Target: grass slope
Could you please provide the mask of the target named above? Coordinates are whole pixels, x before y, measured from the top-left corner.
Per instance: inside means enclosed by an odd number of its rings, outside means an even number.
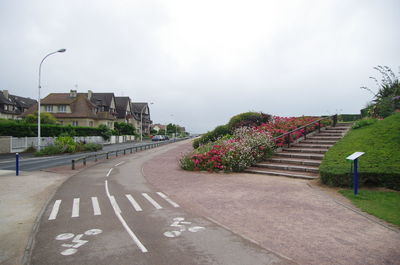
[[[329,185],[338,186],[352,186],[352,175],[350,175],[350,162],[344,158],[357,151],[366,152],[363,156],[359,158],[359,182],[361,185],[366,184],[385,187],[400,190],[400,113],[395,114],[368,126],[352,130],[326,153],[320,167],[320,173],[322,182]]]
[[[360,190],[357,196],[354,195],[352,190],[340,190],[339,193],[351,200],[354,205],[359,208],[363,211],[382,219],[390,223],[400,226],[400,192],[375,191],[365,190]]]

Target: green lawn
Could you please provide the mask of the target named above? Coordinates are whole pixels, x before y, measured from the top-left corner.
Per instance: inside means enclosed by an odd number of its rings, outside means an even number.
[[[346,161],[346,157],[355,152],[359,151],[366,153],[359,160],[359,181],[360,185],[366,184],[391,188],[391,189],[400,190],[400,113],[397,113],[382,120],[380,120],[373,124],[360,128],[349,131],[347,135],[328,150],[320,166],[320,173],[322,182],[329,185],[350,187],[352,184],[352,176],[350,173],[350,162]]]
[[[388,222],[396,225],[400,226],[400,192],[381,191],[359,190],[359,195],[355,196],[353,193],[353,190],[340,190],[339,193],[351,200],[353,204],[359,208],[363,211],[375,216]]]

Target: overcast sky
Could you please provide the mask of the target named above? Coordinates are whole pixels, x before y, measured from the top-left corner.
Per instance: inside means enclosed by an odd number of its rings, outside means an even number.
[[[6,89],[13,94],[37,99],[38,71],[39,63],[46,54],[64,47],[68,52],[53,55],[45,60],[42,69],[42,97],[52,92],[67,92],[77,86],[78,92],[114,92],[116,96],[128,96],[134,101],[155,102],[151,107],[151,116],[154,123],[178,123],[192,132],[204,132],[228,121],[231,116],[246,111],[260,111],[275,115],[289,116],[334,114],[335,112],[358,113],[373,96],[359,87],[366,85],[376,89],[368,77],[378,75],[372,68],[378,65],[387,65],[397,72],[400,64],[400,1],[336,0],[329,1],[319,0],[280,1],[252,0],[235,1],[209,0],[195,1],[162,0],[91,1],[79,0],[0,0],[0,89]]]

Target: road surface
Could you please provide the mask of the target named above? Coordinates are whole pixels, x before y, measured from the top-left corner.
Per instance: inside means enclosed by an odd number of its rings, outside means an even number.
[[[173,148],[176,144],[172,144],[110,160],[87,169],[72,177],[62,185],[48,205],[42,217],[30,260],[31,264],[164,264],[274,264],[295,264],[287,259],[264,249],[205,218],[191,214],[173,201],[173,194],[166,194],[159,190],[154,190],[146,181],[142,174],[142,164],[156,155]]]

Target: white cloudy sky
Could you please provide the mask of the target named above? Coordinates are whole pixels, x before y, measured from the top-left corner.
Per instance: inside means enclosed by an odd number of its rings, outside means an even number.
[[[0,89],[7,89],[13,94],[37,98],[38,67],[41,60],[47,53],[63,48],[67,48],[67,53],[52,55],[43,64],[42,96],[52,92],[67,92],[77,86],[79,91],[113,92],[118,96],[129,96],[135,101],[155,102],[151,107],[152,120],[156,123],[177,122],[193,132],[204,132],[227,122],[232,115],[247,111],[256,111],[285,116],[334,114],[335,112],[356,113],[371,99],[371,94],[359,88],[364,85],[374,86],[368,77],[377,75],[373,67],[379,65],[388,65],[397,72],[400,61],[400,1],[396,0],[289,0],[285,1],[253,0],[204,0],[200,1],[180,0],[92,0],[1,0],[0,8]]]

